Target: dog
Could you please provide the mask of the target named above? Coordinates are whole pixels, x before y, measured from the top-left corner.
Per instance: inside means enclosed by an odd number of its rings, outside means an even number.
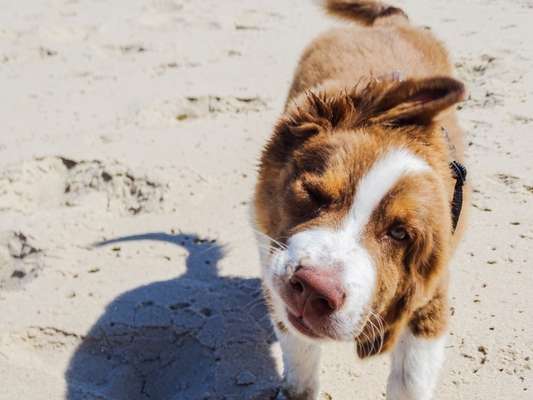
[[[455,114],[455,106],[465,98],[465,86],[453,77],[453,69],[444,46],[428,29],[412,26],[402,9],[374,1],[328,0],[322,3],[328,13],[356,23],[325,32],[312,42],[301,56],[284,110],[261,156],[253,208],[262,266],[264,293],[283,354],[284,370],[282,393],[289,399],[317,399],[319,395],[319,366],[322,344],[331,341],[354,341],[360,358],[392,352],[391,370],[387,385],[387,400],[429,400],[432,396],[443,359],[449,308],[447,304],[448,265],[464,229],[469,189],[465,184],[466,170],[463,165],[463,135]]]

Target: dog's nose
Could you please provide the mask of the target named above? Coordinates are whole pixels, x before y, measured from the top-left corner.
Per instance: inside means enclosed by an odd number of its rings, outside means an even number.
[[[340,309],[344,302],[346,295],[343,289],[338,274],[334,271],[300,267],[294,274],[289,282],[289,290],[301,315],[313,319],[325,317]]]

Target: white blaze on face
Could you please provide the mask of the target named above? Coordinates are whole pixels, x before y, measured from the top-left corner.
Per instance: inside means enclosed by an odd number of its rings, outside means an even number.
[[[430,167],[425,161],[406,150],[402,149],[397,149],[388,153],[382,158],[375,162],[367,174],[363,176],[358,185],[355,198],[348,216],[345,221],[345,229],[351,231],[354,235],[359,236],[370,219],[373,212],[387,194],[395,185],[399,179],[406,175],[429,171]]]
[[[284,305],[275,288],[277,284],[285,284],[298,265],[321,269],[340,268],[346,293],[346,300],[342,308],[331,316],[332,329],[338,339],[351,340],[359,327],[373,294],[376,281],[376,270],[374,262],[361,241],[361,236],[373,213],[383,199],[402,177],[411,174],[417,174],[430,171],[430,167],[424,160],[404,149],[396,149],[387,153],[373,164],[369,171],[359,181],[353,203],[344,221],[339,229],[323,228],[315,228],[297,233],[289,239],[287,249],[275,254],[264,268],[265,283],[272,291],[275,313],[288,326]]]

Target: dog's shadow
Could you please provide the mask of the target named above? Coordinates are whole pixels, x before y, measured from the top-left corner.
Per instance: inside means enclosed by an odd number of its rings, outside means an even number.
[[[218,276],[217,265],[224,254],[223,248],[214,241],[202,239],[195,234],[181,234],[150,233],[113,239],[99,244],[98,246],[143,240],[152,240],[168,242],[187,249],[186,273],[174,279],[149,284],[124,293],[111,302],[76,350],[70,362],[66,375],[68,387],[67,399],[146,400],[261,399],[274,398],[280,381],[270,349],[274,336],[262,295],[259,279],[230,278]]]

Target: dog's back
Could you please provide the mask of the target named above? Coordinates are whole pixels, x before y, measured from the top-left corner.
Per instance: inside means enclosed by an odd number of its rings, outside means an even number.
[[[393,70],[402,78],[424,78],[437,75],[448,76],[453,72],[446,50],[428,29],[415,27],[410,24],[407,17],[401,9],[372,1],[336,0],[327,0],[325,4],[326,10],[332,15],[357,23],[347,27],[333,29],[321,35],[310,44],[302,56],[288,97],[289,101],[303,91],[315,86],[336,82],[341,86],[352,85],[360,79],[371,76],[376,78],[385,77]]]

